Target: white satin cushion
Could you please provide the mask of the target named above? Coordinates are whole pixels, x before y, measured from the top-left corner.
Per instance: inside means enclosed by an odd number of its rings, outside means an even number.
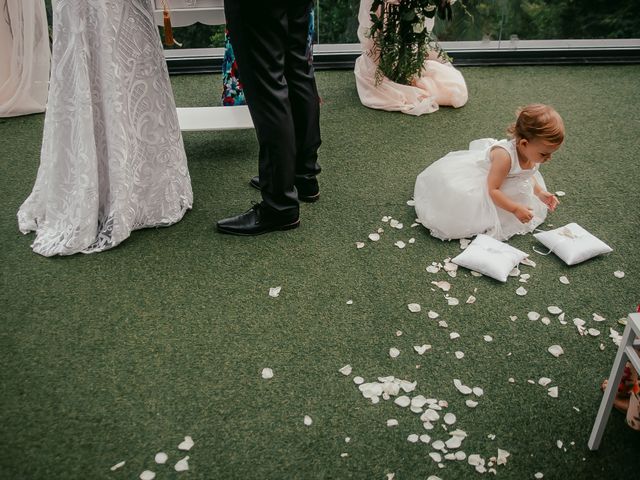
[[[529,255],[509,245],[484,234],[479,234],[462,253],[452,259],[452,262],[458,265],[483,274],[502,282],[506,282],[510,271]]]
[[[611,252],[612,248],[601,240],[593,235],[576,223],[571,223],[564,226],[545,232],[535,233],[534,237],[548,248],[568,265],[574,265],[582,262],[599,255]]]

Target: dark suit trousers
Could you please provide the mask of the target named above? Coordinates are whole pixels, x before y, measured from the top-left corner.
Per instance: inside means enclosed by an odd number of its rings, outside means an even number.
[[[259,173],[263,204],[277,213],[297,214],[299,207],[296,184],[300,186],[315,184],[320,168],[317,161],[317,151],[321,143],[319,123],[319,99],[312,65],[307,55],[307,42],[309,14],[313,4],[312,0],[225,0],[225,13],[227,26],[238,65],[239,76],[255,128],[259,146]]]

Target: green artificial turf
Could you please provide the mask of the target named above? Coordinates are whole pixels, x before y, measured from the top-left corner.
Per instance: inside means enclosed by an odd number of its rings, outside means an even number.
[[[367,109],[359,103],[352,71],[317,73],[322,100],[321,201],[301,208],[301,228],[254,238],[227,237],[214,232],[214,221],[244,210],[260,195],[247,184],[257,169],[257,148],[254,131],[186,133],[184,137],[195,198],[193,210],[175,227],[138,231],[118,247],[103,253],[46,259],[29,249],[33,237],[19,234],[15,214],[32,187],[38,167],[43,115],[0,120],[0,233],[2,277],[0,478],[12,479],[134,479],[146,468],[157,471],[157,479],[284,479],[347,478],[370,479],[424,479],[435,473],[444,480],[479,476],[467,462],[447,462],[442,470],[428,457],[429,445],[408,443],[407,435],[424,432],[418,416],[385,400],[373,406],[338,369],[347,364],[368,381],[388,375],[418,382],[414,393],[445,400],[458,418],[456,426],[470,434],[460,449],[490,458],[501,448],[511,452],[507,465],[498,467],[498,479],[526,479],[541,471],[546,479],[627,479],[636,476],[640,435],[624,425],[622,414],[612,413],[600,450],[589,453],[586,444],[600,399],[599,383],[608,374],[616,350],[607,333],[640,302],[639,148],[640,66],[463,68],[470,99],[466,106],[419,117]],[[456,279],[426,273],[426,265],[460,253],[458,243],[435,240],[422,227],[410,228],[415,213],[408,205],[417,173],[449,151],[465,148],[470,140],[487,136],[501,138],[517,107],[530,102],[551,103],[563,115],[567,129],[566,144],[541,171],[550,189],[568,193],[547,224],[579,223],[613,247],[613,253],[570,268],[554,257],[535,254],[533,236],[513,238],[509,243],[532,254],[537,268],[522,267],[531,276],[526,297],[515,296],[518,280],[512,277],[505,285],[461,271]],[[220,76],[172,76],[178,106],[217,105]],[[527,311],[545,312],[548,305],[560,305],[569,320],[579,316],[603,332],[599,338],[580,337],[572,325],[528,321]],[[485,388],[476,410],[467,408],[451,380]],[[464,301],[472,293],[478,302],[451,307],[429,281],[447,279],[454,285],[450,293]],[[194,438],[187,473],[176,474],[172,467],[182,455],[176,448],[186,434]],[[558,400],[548,396],[545,388],[526,382],[549,376],[561,391]],[[380,220],[386,214],[403,221],[403,230],[392,230]],[[170,454],[167,466],[154,465],[153,456],[161,450]],[[450,327],[441,328],[425,314],[432,308]],[[566,353],[558,359],[546,352],[551,344],[561,344]],[[368,242],[367,235],[382,226],[386,229],[379,243]],[[429,343],[433,349],[420,358],[411,347]],[[417,241],[401,251],[392,243],[412,237]],[[260,378],[264,366],[275,370],[271,381]],[[421,303],[422,313],[409,313],[407,303]],[[595,311],[607,318],[597,326],[590,318]],[[278,299],[267,295],[273,286],[283,286]],[[447,438],[439,423],[431,438]],[[128,463],[115,473],[108,468],[123,459]],[[389,358],[389,347],[400,348],[399,358]],[[389,417],[399,419],[399,427],[387,428]],[[559,284],[559,275],[568,275],[571,285]],[[623,280],[613,277],[615,269],[627,272]],[[304,414],[313,417],[313,426],[303,425]],[[459,340],[449,340],[450,330],[461,333]],[[463,360],[454,359],[454,350],[465,351]],[[556,448],[556,440],[563,440],[567,451]],[[364,249],[355,249],[355,241],[366,241]]]

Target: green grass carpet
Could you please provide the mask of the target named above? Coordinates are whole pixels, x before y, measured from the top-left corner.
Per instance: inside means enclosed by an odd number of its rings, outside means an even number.
[[[2,320],[0,336],[2,367],[0,479],[132,479],[148,468],[157,472],[157,479],[385,479],[388,472],[400,480],[439,476],[444,480],[479,476],[467,462],[446,461],[442,470],[429,458],[430,446],[407,442],[408,434],[424,432],[418,416],[385,400],[373,406],[338,369],[347,364],[368,381],[388,375],[418,382],[414,393],[446,400],[468,436],[461,449],[490,458],[501,448],[511,452],[507,465],[498,467],[499,479],[527,479],[542,471],[545,479],[627,479],[636,476],[640,434],[625,427],[622,415],[613,411],[599,452],[589,452],[586,443],[601,397],[599,383],[608,373],[616,350],[607,332],[640,301],[640,190],[637,183],[640,122],[640,66],[463,68],[471,97],[467,106],[418,117],[367,109],[359,103],[352,72],[320,72],[317,76],[322,98],[321,202],[302,206],[300,229],[253,238],[227,237],[214,232],[213,221],[242,211],[260,196],[247,183],[257,169],[257,147],[253,131],[184,134],[195,198],[193,210],[175,227],[138,231],[116,249],[97,254],[46,259],[29,249],[33,237],[19,234],[15,214],[32,187],[38,167],[43,115],[0,120],[0,220]],[[450,150],[465,148],[470,140],[488,136],[501,138],[517,107],[530,102],[550,102],[563,115],[567,128],[566,144],[541,171],[550,189],[568,193],[547,223],[558,226],[575,221],[614,247],[613,253],[574,267],[532,252],[533,236],[517,237],[509,243],[532,254],[539,266],[522,270],[531,274],[527,297],[516,296],[517,278],[504,285],[462,272],[454,279],[425,272],[426,265],[460,253],[457,242],[440,242],[420,227],[410,229],[415,212],[408,205],[416,174]],[[220,76],[172,77],[178,106],[217,104]],[[527,321],[527,311],[545,312],[548,305],[559,305],[570,320],[577,316],[604,332],[599,338],[581,337],[571,325]],[[450,307],[429,281],[450,279],[453,294],[464,301],[477,288],[475,304]],[[194,437],[189,473],[176,474],[177,446],[186,434]],[[477,409],[468,409],[452,378],[485,388]],[[549,376],[560,389],[559,399],[550,398],[543,387],[526,382]],[[385,214],[405,222],[403,230],[392,230],[380,221]],[[379,243],[368,242],[367,235],[383,225],[387,228]],[[170,454],[167,466],[154,465],[153,456],[161,450]],[[442,329],[425,314],[431,308],[450,326]],[[566,354],[556,359],[546,352],[551,344],[561,344]],[[433,350],[420,358],[411,346],[432,343]],[[392,243],[412,237],[417,241],[401,251]],[[423,312],[413,315],[405,305],[420,302]],[[271,381],[260,378],[264,366],[275,370]],[[279,298],[268,297],[269,286],[283,287]],[[595,311],[607,319],[595,326],[591,317]],[[439,423],[431,438],[447,438]],[[124,468],[112,473],[108,467],[126,459]],[[400,348],[399,358],[389,358],[389,347]],[[387,428],[387,418],[399,419],[399,427]],[[572,284],[560,285],[558,276],[567,274]],[[615,269],[627,272],[623,280],[613,277]],[[303,425],[304,414],[313,417],[313,426]],[[462,334],[456,342],[449,339],[450,330]],[[460,361],[453,356],[456,349],[466,353]],[[355,241],[366,241],[366,247],[357,251]],[[555,447],[562,439],[567,451]]]

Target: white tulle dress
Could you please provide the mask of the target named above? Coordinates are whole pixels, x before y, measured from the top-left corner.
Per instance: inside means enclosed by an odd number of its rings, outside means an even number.
[[[192,205],[193,197],[186,157],[164,56],[153,14],[152,0],[57,0],[54,7],[52,66],[40,164],[33,190],[18,212],[19,229],[24,233],[35,230],[34,251],[45,256],[98,252],[116,246],[137,229],[170,225],[179,221]]]
[[[538,170],[538,165],[531,169],[522,169],[519,163],[514,140],[479,139],[471,142],[468,150],[451,152],[428,167],[417,176],[414,195],[417,216],[422,225],[430,230],[431,235],[443,240],[466,238],[482,233],[489,235],[498,240],[506,240],[516,234],[525,234],[531,232],[545,220],[547,213],[547,206],[534,195],[534,178],[542,188],[546,189],[545,184]],[[511,168],[501,188],[510,199],[527,206],[533,210],[534,216],[530,222],[523,224],[511,213],[496,206],[488,194],[487,179],[490,168],[490,151],[494,148],[504,148],[511,158]]]

